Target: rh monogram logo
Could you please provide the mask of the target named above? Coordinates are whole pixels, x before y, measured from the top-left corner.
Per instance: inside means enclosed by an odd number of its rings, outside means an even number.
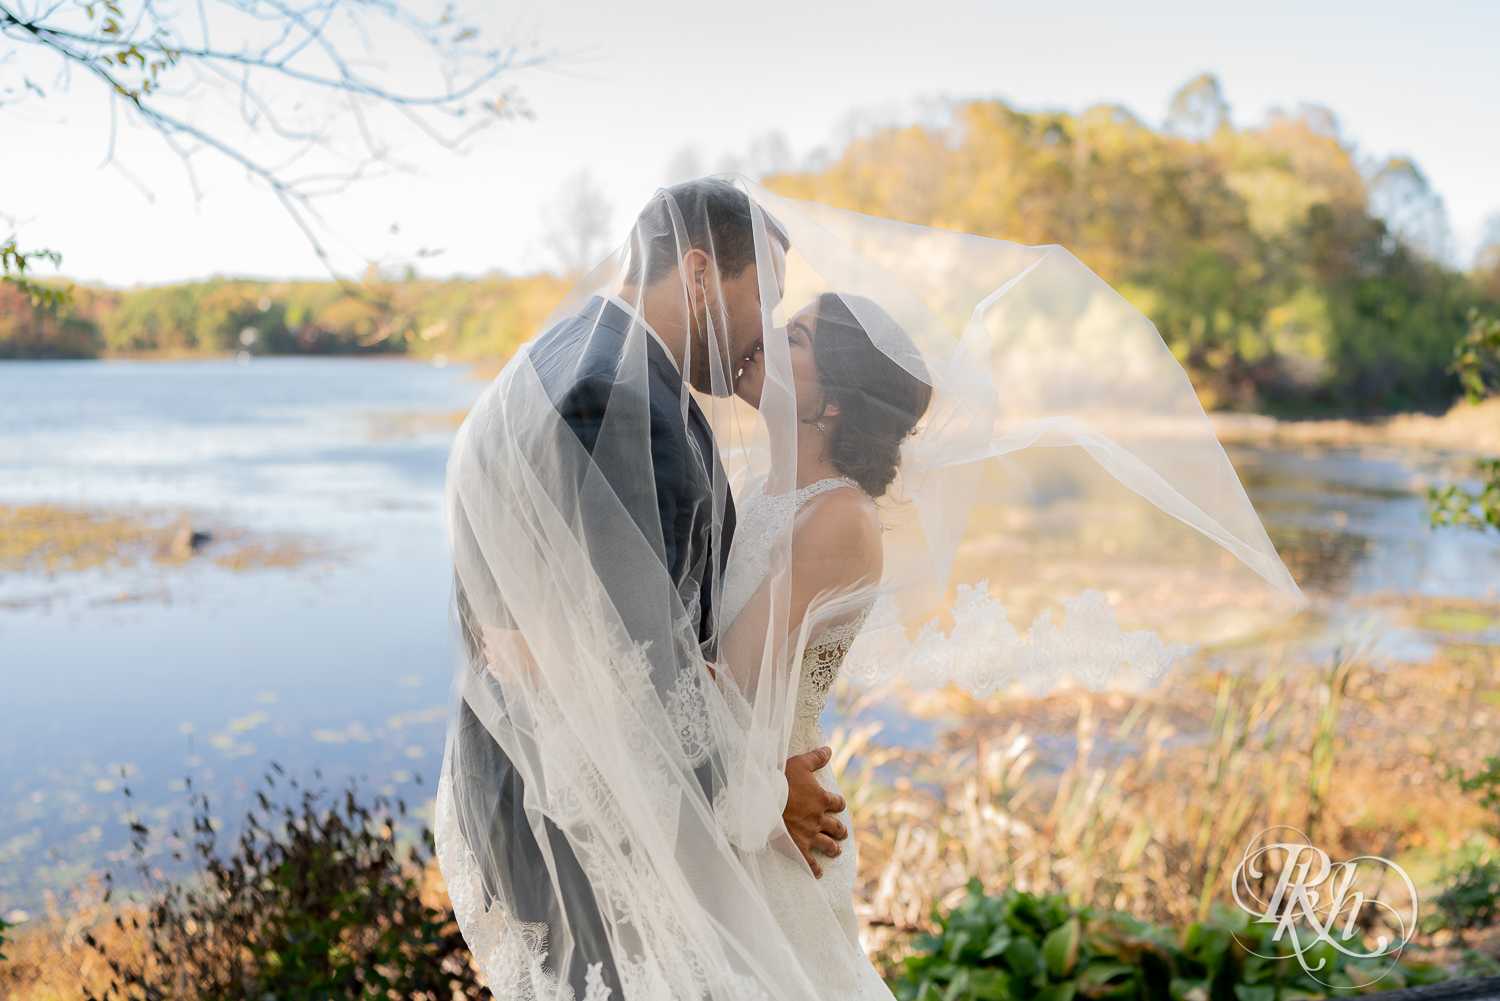
[[[1365,961],[1390,956],[1391,968],[1417,929],[1418,897],[1410,877],[1395,863],[1377,856],[1362,856],[1342,862],[1332,862],[1326,852],[1312,845],[1301,831],[1285,827],[1263,830],[1248,847],[1233,877],[1232,894],[1236,904],[1259,923],[1277,925],[1269,942],[1287,941],[1305,973],[1324,984],[1317,972],[1332,973],[1326,956],[1309,965],[1308,951],[1324,943],[1355,960]],[[1274,831],[1294,831],[1303,842],[1261,843]],[[1270,897],[1263,900],[1257,891],[1280,862]],[[1382,897],[1388,888],[1399,901],[1394,905]],[[1367,952],[1363,948],[1373,936],[1374,947]]]

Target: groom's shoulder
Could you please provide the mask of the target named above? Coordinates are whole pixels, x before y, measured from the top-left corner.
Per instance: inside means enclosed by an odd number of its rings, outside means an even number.
[[[613,399],[621,417],[628,420],[630,411],[637,409],[618,398],[621,393],[644,398],[640,401],[649,409],[652,425],[680,426],[680,378],[675,386],[661,376],[658,366],[648,364],[646,386],[619,377],[625,339],[624,326],[608,309],[594,308],[591,302],[578,314],[561,321],[538,337],[529,350],[530,361],[554,405],[564,417],[600,420]]]
[[[601,319],[597,312],[586,308],[583,312],[562,320],[541,335],[531,347],[530,357],[544,383],[554,392],[573,383],[607,377],[613,380],[619,364],[624,340],[623,334]]]

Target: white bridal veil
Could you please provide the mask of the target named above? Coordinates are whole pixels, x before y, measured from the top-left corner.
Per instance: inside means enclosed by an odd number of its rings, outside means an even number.
[[[436,819],[440,856],[463,928],[498,997],[812,999],[820,990],[760,893],[766,853],[796,854],[779,819],[802,652],[826,628],[875,607],[845,666],[857,679],[931,686],[952,682],[980,696],[1016,681],[1042,693],[1064,674],[1096,689],[1119,677],[1154,682],[1196,646],[1258,631],[1291,616],[1306,603],[1272,547],[1182,370],[1149,321],[1062,247],[1028,247],[892,222],[780,197],[737,175],[661,190],[641,214],[628,242],[578,285],[476,403],[454,443],[448,474],[448,521],[463,658]],[[899,428],[899,473],[880,501],[884,563],[879,584],[824,594],[802,615],[791,606],[790,531],[775,539],[769,573],[737,622],[722,621],[720,591],[725,562],[734,559],[736,497],[790,494],[796,484],[799,418],[786,331],[789,316],[821,294],[834,293],[872,348],[931,390],[931,405]],[[877,439],[889,408],[880,388],[821,372]],[[730,394],[744,357],[760,345],[766,374],[758,412]]]

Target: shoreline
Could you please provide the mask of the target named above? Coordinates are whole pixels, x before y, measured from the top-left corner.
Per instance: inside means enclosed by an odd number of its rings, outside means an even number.
[[[1445,414],[1438,416],[1417,412],[1370,419],[1341,418],[1304,420],[1284,420],[1265,415],[1213,412],[1207,415],[1221,444],[1264,445],[1326,445],[1330,446],[1387,445],[1446,449],[1471,454],[1500,454],[1500,398],[1491,398],[1476,405],[1461,400]]]
[[[1418,411],[1373,418],[1349,418],[1281,419],[1269,415],[1218,411],[1206,412],[1215,435],[1224,445],[1319,445],[1341,447],[1364,445],[1391,445],[1444,449],[1470,454],[1500,454],[1500,396],[1473,405],[1461,399],[1440,417]],[[0,359],[0,364],[7,362],[46,361],[233,362],[238,352],[149,351],[109,352],[87,359]],[[398,361],[437,364],[437,357],[392,352],[363,354],[291,354],[253,355],[253,359],[298,358],[353,359],[388,362]],[[511,359],[491,356],[467,358],[447,356],[445,365],[470,365],[469,378],[485,382],[493,380]]]
[[[251,355],[253,360],[294,359],[326,359],[371,361],[387,363],[404,362],[442,367],[466,365],[471,369],[468,376],[471,380],[491,382],[509,361],[510,357],[483,356],[471,357],[445,356],[441,354],[423,355],[389,352],[388,353],[266,354]],[[0,366],[9,363],[177,362],[234,363],[238,351],[208,352],[143,350],[124,352],[111,352],[88,358],[0,358]]]

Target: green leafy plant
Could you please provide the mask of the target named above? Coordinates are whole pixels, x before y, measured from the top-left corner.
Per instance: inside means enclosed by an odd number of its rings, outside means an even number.
[[[1469,328],[1465,338],[1456,345],[1452,370],[1459,378],[1470,403],[1478,403],[1489,393],[1500,388],[1500,318],[1484,316],[1476,306],[1468,314]]]
[[[1500,863],[1488,858],[1467,863],[1458,870],[1444,890],[1433,899],[1442,926],[1457,932],[1489,926],[1500,919]]]
[[[1500,529],[1500,459],[1477,460],[1474,465],[1481,481],[1478,491],[1467,491],[1454,484],[1447,484],[1440,487],[1428,487],[1426,497],[1429,520],[1433,527],[1447,526],[1483,530],[1490,527]]]
[[[1497,814],[1497,822],[1500,822],[1500,756],[1486,758],[1483,768],[1470,777],[1461,770],[1450,767],[1446,777],[1450,780],[1456,780],[1461,791],[1467,794],[1478,794],[1479,805]]]
[[[1446,979],[1446,972],[1433,964],[1414,961],[1353,960],[1307,933],[1293,931],[1276,942],[1273,924],[1251,924],[1248,915],[1216,905],[1209,920],[1193,923],[1180,934],[1120,913],[1106,916],[1092,910],[1071,908],[1060,893],[1042,897],[1014,890],[990,897],[974,879],[967,899],[946,916],[934,915],[940,931],[915,941],[918,954],[908,958],[892,989],[901,1001],[1074,1001],[1079,998],[1154,1001],[1295,1001],[1337,993],[1390,989]],[[1308,975],[1296,958],[1298,945],[1321,979]],[[1295,947],[1289,935],[1300,935]]]
[[[296,999],[405,998],[452,1001],[486,996],[450,909],[433,907],[423,900],[421,879],[434,847],[427,829],[409,849],[398,845],[395,827],[405,805],[378,798],[365,803],[352,783],[339,797],[301,788],[295,780],[286,782],[289,802],[275,802],[282,769],[273,765],[229,855],[220,854],[208,797],[192,792],[192,832],[175,838],[177,859],[196,863],[197,877],[167,882],[149,859],[150,831],[138,822],[132,825],[133,856],[147,895],[144,908],[122,909],[114,921],[121,933],[110,946],[90,933],[85,939],[105,960],[113,976],[100,1001],[131,998]]]
[[[920,954],[906,959],[904,972],[895,985],[896,995],[904,1001],[1017,998],[1044,1001],[1070,1001],[1082,985],[1089,997],[1124,997],[1130,994],[1137,968],[1096,947],[1091,936],[1085,936],[1084,923],[1093,919],[1092,912],[1072,909],[1060,893],[1039,897],[1029,893],[1009,892],[1000,896],[986,896],[978,880],[972,880],[967,899],[947,915],[937,918],[940,930],[936,936],[924,936],[915,943]]]
[[[62,254],[51,250],[41,250],[26,252],[19,250],[13,238],[0,245],[0,283],[9,284],[30,298],[33,306],[52,307],[71,304],[73,297],[71,285],[56,286],[40,283],[27,276],[28,269],[36,259],[49,260],[56,266],[60,266]]]
[[[1426,494],[1428,518],[1433,527],[1448,526],[1482,530],[1492,527],[1500,530],[1500,459],[1484,459],[1474,463],[1480,482],[1478,491],[1467,491],[1454,484],[1428,488]],[[1500,390],[1500,318],[1485,316],[1476,307],[1468,313],[1469,328],[1465,338],[1456,345],[1452,370],[1459,378],[1469,402],[1477,405],[1488,395]]]
[[[1444,926],[1460,935],[1467,930],[1486,927],[1500,921],[1500,862],[1488,854],[1476,859],[1472,857],[1451,874],[1444,889],[1433,901],[1437,909],[1429,925],[1433,930]],[[1477,795],[1478,804],[1496,814],[1496,825],[1489,830],[1492,835],[1500,837],[1500,755],[1486,758],[1483,766],[1472,775],[1452,766],[1448,767],[1446,779],[1455,782],[1462,793]]]

